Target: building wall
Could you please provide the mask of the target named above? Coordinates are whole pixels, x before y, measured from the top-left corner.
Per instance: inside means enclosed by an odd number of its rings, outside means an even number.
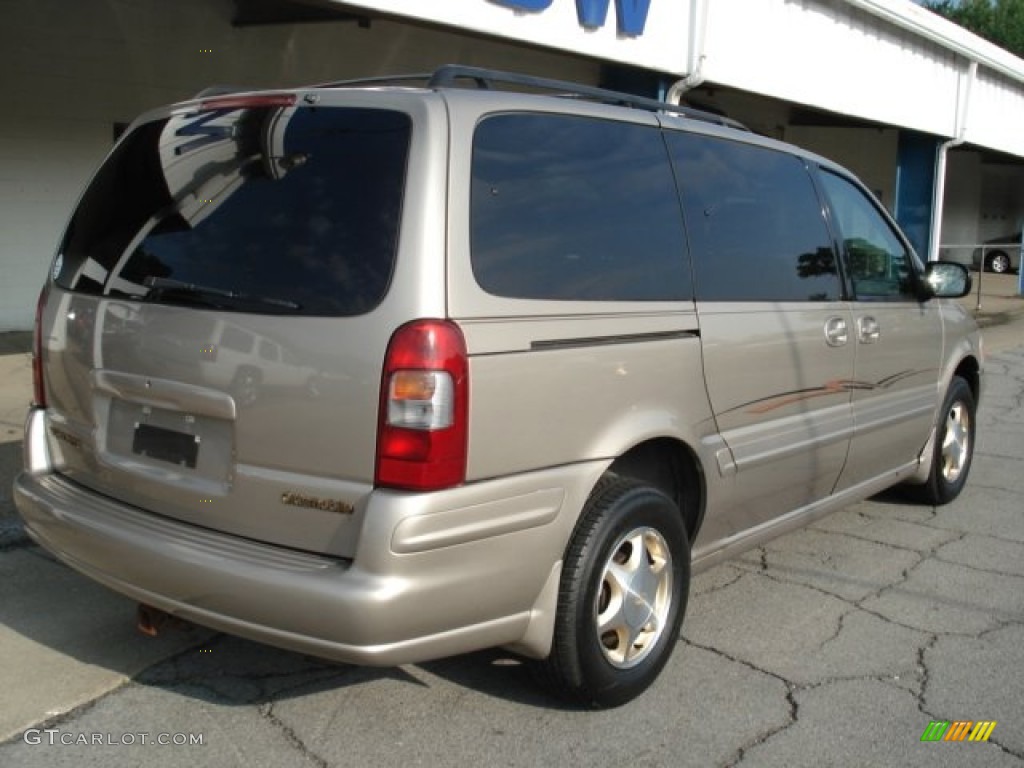
[[[190,97],[211,83],[247,86],[285,86],[387,73],[428,71],[450,61],[515,70],[593,83],[599,79],[599,63],[563,54],[375,19],[368,30],[347,22],[233,28],[230,24],[235,7],[229,0],[10,0],[0,3],[0,49],[3,91],[8,102],[0,129],[0,331],[31,327],[35,301],[71,209],[85,184],[112,144],[114,122],[128,122],[148,108]]]
[[[1017,165],[997,164],[982,164],[981,215],[979,229],[979,239],[984,241],[1012,233],[1021,228],[1024,211],[1024,167]]]
[[[1024,84],[980,67],[978,75],[970,94],[970,109],[966,119],[965,140],[975,145],[1020,156],[1024,156],[1024,112]]]
[[[695,8],[700,5],[690,0],[652,0],[646,7],[636,0],[605,0],[605,18],[596,21],[584,19],[584,7],[598,8],[602,3],[585,0],[333,0],[337,5],[399,15],[412,19],[457,27],[465,30],[570,52],[668,73],[685,73],[687,65],[687,47]],[[639,31],[624,31],[622,13],[643,22]]]
[[[787,126],[785,133],[785,140],[833,160],[854,172],[875,194],[890,212],[894,210],[899,132],[893,129],[882,129],[849,127]]]
[[[945,208],[942,223],[942,258],[965,262],[969,261],[974,245],[1012,233],[1024,224],[1024,166],[970,149],[957,149],[949,153],[948,159]]]
[[[958,72],[953,54],[847,4],[823,0],[711,0],[703,74],[710,80],[835,112],[933,133],[952,135],[955,121]]]

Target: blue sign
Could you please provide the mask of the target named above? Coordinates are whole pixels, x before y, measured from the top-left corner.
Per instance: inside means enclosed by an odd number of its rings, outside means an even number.
[[[615,0],[618,33],[635,37],[643,34],[651,0]],[[610,0],[575,0],[579,24],[586,28],[599,28],[605,25]],[[493,0],[493,2],[522,11],[541,12],[550,7],[555,0]]]

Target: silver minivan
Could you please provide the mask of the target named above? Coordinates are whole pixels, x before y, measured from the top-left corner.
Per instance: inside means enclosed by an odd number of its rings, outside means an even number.
[[[351,663],[392,666],[502,645],[529,659],[554,690],[585,706],[618,706],[651,684],[677,644],[691,573],[892,485],[905,484],[925,505],[949,502],[962,490],[970,469],[983,362],[979,330],[956,301],[971,285],[962,265],[922,263],[884,210],[854,177],[828,160],[753,134],[726,119],[620,93],[478,69],[447,67],[422,81],[345,83],[286,91],[213,94],[142,115],[112,150],[74,210],[38,304],[34,365],[35,389],[15,499],[30,536],[70,566],[139,602],[146,630],[161,612],[268,643]]]

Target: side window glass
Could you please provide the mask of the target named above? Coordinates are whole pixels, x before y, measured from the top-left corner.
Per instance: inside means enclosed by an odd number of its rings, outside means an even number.
[[[480,123],[474,136],[471,202],[471,261],[476,280],[487,293],[510,298],[561,300],[657,301],[692,299],[692,290],[680,204],[661,132],[655,127],[573,116],[525,113],[493,115]]]
[[[842,294],[836,260],[820,202],[809,174],[799,158],[779,151],[701,135],[677,132],[667,134],[670,152],[677,171],[694,265],[696,297],[703,301],[776,301],[799,302],[838,300]]]
[[[852,283],[855,298],[864,300],[898,299],[913,296],[912,279],[912,257],[877,208],[862,190],[848,180],[828,171],[823,171],[821,177],[844,245],[846,266]]]

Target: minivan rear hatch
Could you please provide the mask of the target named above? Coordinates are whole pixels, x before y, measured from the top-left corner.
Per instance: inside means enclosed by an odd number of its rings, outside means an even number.
[[[387,294],[395,264],[411,132],[411,116],[397,109],[318,105],[316,98],[274,93],[220,97],[179,107],[142,121],[122,139],[93,179],[74,212],[56,260],[47,304],[44,362],[51,444],[58,471],[90,489],[155,513],[250,538],[311,551],[351,556],[361,502],[372,486],[380,371],[386,343],[375,343],[372,314]]]

